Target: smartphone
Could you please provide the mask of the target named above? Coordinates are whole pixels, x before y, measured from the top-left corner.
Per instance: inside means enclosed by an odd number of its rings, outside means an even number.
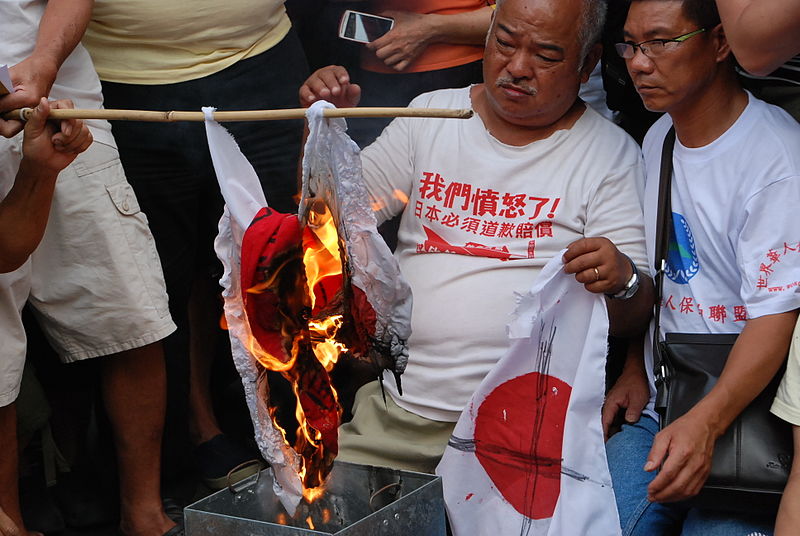
[[[368,43],[377,39],[391,30],[394,25],[394,19],[351,10],[346,10],[341,19],[339,29],[339,37],[343,39],[364,43]]]

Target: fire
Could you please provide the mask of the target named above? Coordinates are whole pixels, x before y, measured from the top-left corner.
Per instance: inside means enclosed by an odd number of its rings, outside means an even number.
[[[309,504],[312,503],[324,495],[325,491],[324,485],[319,487],[309,488],[303,488],[303,497]]]
[[[320,202],[316,202],[309,211],[307,229],[311,230],[316,240],[304,240],[304,248],[303,263],[305,270],[308,288],[311,289],[310,294],[312,313],[316,310],[317,300],[325,297],[327,278],[333,278],[335,282],[340,282],[342,274],[341,256],[339,248],[339,238],[333,218],[328,207]]]
[[[254,295],[272,291],[281,300],[276,317],[280,327],[282,347],[288,356],[276,356],[265,350],[254,336],[247,343],[248,350],[266,369],[280,373],[291,385],[296,401],[294,416],[297,424],[293,442],[277,421],[278,408],[271,408],[273,422],[301,459],[299,474],[302,481],[304,497],[309,504],[324,494],[324,482],[338,449],[338,427],[341,413],[336,392],[331,383],[330,375],[341,354],[349,349],[336,338],[346,321],[340,311],[343,268],[338,233],[332,214],[325,203],[316,200],[309,208],[306,225],[302,235],[302,268],[297,263],[298,256],[286,255],[278,259],[265,273],[263,281],[245,291]],[[301,297],[298,289],[304,289]]]
[[[310,515],[306,518],[306,522],[308,526],[311,530],[315,530],[315,526],[313,522],[312,518]]]
[[[396,199],[407,205],[409,201],[408,195],[404,192],[398,189],[392,191],[392,196]],[[374,200],[371,204],[371,208],[373,212],[377,212],[384,208],[386,204],[385,200],[381,199],[379,200]]]
[[[402,191],[396,188],[393,192],[394,197],[396,198],[405,204],[408,204],[409,201],[409,197]]]

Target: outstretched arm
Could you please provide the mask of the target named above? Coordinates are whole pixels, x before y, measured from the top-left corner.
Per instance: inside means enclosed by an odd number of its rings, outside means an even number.
[[[12,189],[0,203],[0,273],[12,271],[22,265],[41,240],[47,223],[56,180],[59,172],[75,159],[77,154],[87,149],[93,140],[87,126],[77,120],[61,121],[58,126],[46,120],[51,107],[72,107],[68,100],[49,103],[43,98],[32,114],[25,127],[23,143],[23,157]]]
[[[482,45],[485,41],[488,32],[493,10],[490,5],[470,12],[446,15],[436,14],[422,14],[403,11],[383,11],[379,15],[393,18],[395,22],[393,29],[381,37],[366,45],[385,65],[401,72],[424,51],[429,45],[437,43]]]
[[[800,0],[717,0],[717,4],[727,39],[736,58],[745,70],[757,75],[768,75],[789,59],[800,53]]]
[[[0,98],[0,112],[19,108],[36,106],[41,98],[49,96],[50,90],[55,80],[58,70],[80,41],[89,22],[94,0],[49,0],[39,25],[35,48],[29,57],[9,69],[16,90],[10,94]],[[19,132],[22,128],[22,123],[17,121],[4,121],[0,118],[0,135],[9,137]]]

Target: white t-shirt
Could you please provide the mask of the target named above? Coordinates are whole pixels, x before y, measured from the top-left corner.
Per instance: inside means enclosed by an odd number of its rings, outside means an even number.
[[[477,114],[468,120],[401,118],[394,120],[376,141],[362,152],[364,176],[381,221],[402,212],[396,255],[414,294],[409,364],[402,378],[403,393],[400,397],[390,376],[384,384],[399,406],[432,420],[455,421],[480,381],[508,348],[506,325],[515,306],[515,294],[527,291],[545,263],[577,238],[606,236],[644,269],[645,253],[641,207],[643,168],[638,146],[621,130],[588,107],[570,130],[559,130],[546,139],[521,147],[503,144],[489,134]],[[409,106],[441,108],[472,108],[468,88],[436,91],[418,96]]]
[[[1,0],[0,5],[0,64],[6,64],[10,67],[27,58],[34,50],[39,28],[39,23],[46,7],[46,0]],[[76,108],[93,109],[102,108],[103,101],[100,82],[94,68],[89,54],[79,43],[61,66],[49,96],[52,99],[72,99]],[[109,122],[93,120],[86,122],[96,140],[109,145],[115,146]]]
[[[661,332],[708,333],[740,333],[747,319],[789,311],[800,307],[800,220],[795,216],[800,204],[800,125],[783,110],[759,100],[748,93],[749,103],[738,119],[725,133],[708,145],[698,148],[687,148],[676,139],[673,157],[672,208],[675,232],[669,250],[661,309]],[[661,152],[664,139],[673,122],[665,114],[647,132],[643,146],[647,172],[645,196],[645,216],[649,266],[653,266]],[[648,362],[652,366],[652,344],[645,343]]]

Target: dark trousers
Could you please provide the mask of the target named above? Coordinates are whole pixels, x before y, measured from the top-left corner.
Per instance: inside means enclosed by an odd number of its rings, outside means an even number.
[[[149,221],[164,271],[171,313],[179,329],[164,341],[168,378],[168,404],[165,440],[165,469],[186,459],[186,431],[189,385],[189,341],[187,308],[194,278],[198,275],[218,276],[213,244],[223,205],[208,149],[204,125],[200,122],[155,123],[119,121],[112,124],[125,172]],[[224,70],[200,79],[165,85],[137,85],[103,82],[106,108],[199,111],[202,106],[213,106],[220,110],[242,110],[298,107],[298,90],[308,75],[307,62],[295,32],[291,31],[278,45],[260,55],[240,61]],[[297,169],[302,137],[303,120],[288,121],[238,122],[225,124],[258,174],[269,205],[279,211],[292,212],[297,210],[293,197],[297,189]]]

